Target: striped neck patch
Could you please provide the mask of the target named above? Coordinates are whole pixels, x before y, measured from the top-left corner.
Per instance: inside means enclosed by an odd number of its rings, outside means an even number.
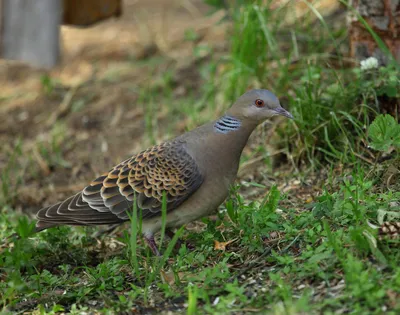
[[[241,121],[238,119],[234,117],[226,115],[225,115],[219,119],[214,125],[214,129],[216,132],[226,134],[232,131],[235,131],[239,129],[241,125]]]

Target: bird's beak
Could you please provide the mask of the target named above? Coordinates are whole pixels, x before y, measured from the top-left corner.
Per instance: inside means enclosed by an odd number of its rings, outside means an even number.
[[[293,115],[282,107],[279,107],[275,109],[275,112],[279,115],[281,115],[291,119],[294,119]]]

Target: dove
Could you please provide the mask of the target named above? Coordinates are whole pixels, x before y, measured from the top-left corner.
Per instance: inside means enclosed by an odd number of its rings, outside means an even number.
[[[276,115],[280,115],[293,119],[292,115],[280,105],[278,98],[270,90],[256,89],[247,92],[238,98],[230,108],[219,118],[194,129],[166,142],[151,147],[125,160],[94,180],[81,191],[61,202],[39,210],[37,214],[36,232],[62,225],[92,226],[121,224],[130,220],[134,201],[141,216],[140,220],[143,237],[154,254],[160,254],[153,236],[161,230],[163,222],[162,217],[163,201],[166,208],[166,229],[169,231],[215,212],[228,196],[230,187],[236,179],[241,155],[250,135],[259,124]]]

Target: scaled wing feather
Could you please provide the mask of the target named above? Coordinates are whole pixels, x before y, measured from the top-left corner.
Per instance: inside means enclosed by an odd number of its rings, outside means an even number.
[[[175,209],[186,200],[199,188],[203,181],[203,177],[195,161],[190,154],[186,151],[185,142],[177,140],[173,142],[167,142],[150,148],[120,163],[107,173],[94,180],[81,192],[55,205],[40,210],[37,215],[38,221],[38,227],[43,226],[47,227],[60,224],[81,225],[115,224],[129,220],[129,212],[132,208],[135,194],[138,208],[141,209],[143,219],[161,215],[163,195],[165,195],[167,211],[171,211]]]

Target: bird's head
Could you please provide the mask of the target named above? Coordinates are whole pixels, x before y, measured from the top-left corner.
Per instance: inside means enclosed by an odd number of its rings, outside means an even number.
[[[277,97],[271,92],[267,90],[259,89],[255,89],[247,92],[238,98],[237,100],[227,112],[230,115],[239,118],[245,119],[249,119],[260,123],[267,119],[272,117],[276,115],[281,115],[293,119],[292,114],[286,110],[281,106],[279,101]]]

